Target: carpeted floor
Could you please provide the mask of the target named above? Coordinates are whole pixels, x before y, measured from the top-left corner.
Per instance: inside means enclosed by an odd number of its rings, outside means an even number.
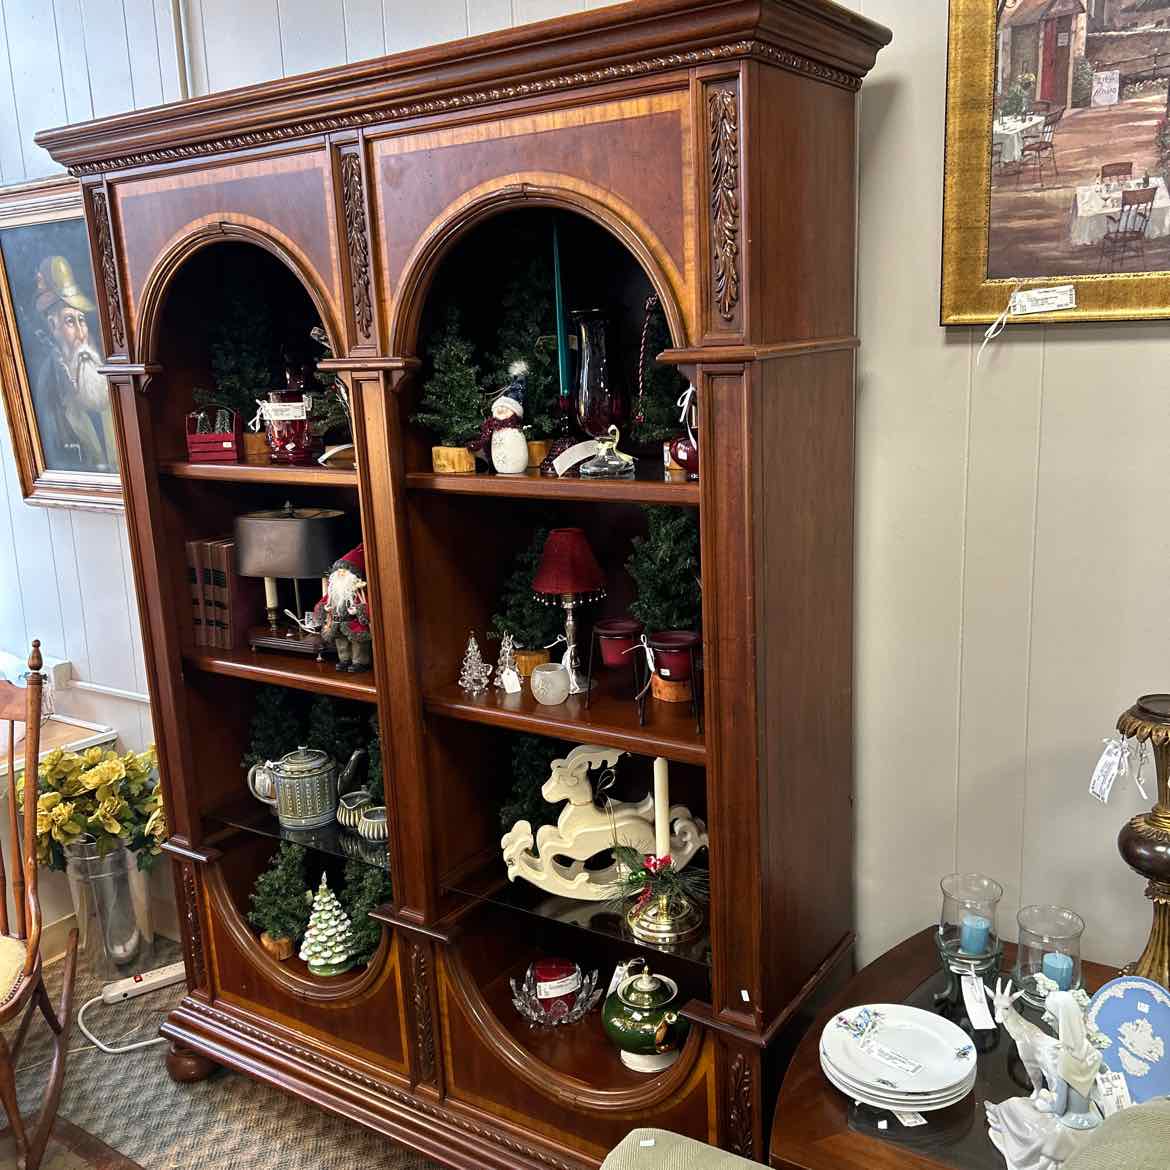
[[[224,1170],[372,1170],[438,1170],[435,1164],[357,1126],[237,1074],[223,1072],[195,1085],[175,1085],[164,1072],[162,1044],[123,1055],[107,1055],[92,1047],[75,1027],[59,1116],[146,1170],[189,1170],[212,1167]],[[86,1013],[86,1025],[110,1046],[150,1038],[169,1009],[182,996],[181,984],[110,1008],[98,1005]],[[39,1103],[48,1052],[47,1027],[33,1023],[16,1077],[25,1116]],[[120,1161],[104,1162],[70,1148],[68,1130],[63,1129],[50,1149],[57,1161],[46,1159],[41,1170],[133,1170]],[[100,982],[79,966],[74,1005],[76,1009],[100,990]],[[162,943],[153,966],[162,966],[178,957],[175,943]],[[49,967],[48,984],[54,1003],[59,990],[60,964]],[[0,1170],[14,1165],[11,1149],[0,1143]]]

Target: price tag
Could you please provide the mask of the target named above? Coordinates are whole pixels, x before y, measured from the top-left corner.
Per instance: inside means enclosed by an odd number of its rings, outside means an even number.
[[[961,990],[968,1017],[973,1027],[979,1030],[994,1030],[996,1026],[989,1007],[983,982],[977,975],[969,974],[961,976]]]
[[[1060,286],[1017,291],[1012,294],[1009,309],[1011,316],[1020,316],[1068,310],[1076,307],[1075,285],[1069,284]]]
[[[1095,768],[1090,782],[1089,793],[1103,804],[1107,803],[1113,786],[1116,780],[1126,769],[1128,763],[1124,740],[1118,735],[1108,740]]]
[[[552,466],[557,476],[562,477],[578,463],[595,456],[599,453],[600,447],[596,440],[589,439],[578,443],[568,448],[553,460]]]
[[[626,975],[628,962],[622,962],[617,964],[607,990],[607,997],[614,993]]]
[[[512,694],[520,693],[522,689],[522,683],[518,672],[513,668],[508,668],[501,672],[501,683],[505,693]]]
[[[1128,1107],[1133,1104],[1125,1078],[1120,1072],[1102,1069],[1097,1075],[1091,1097],[1101,1110],[1103,1116],[1107,1117]]]
[[[867,1043],[863,1041],[861,1046],[866,1053],[892,1068],[913,1075],[921,1070],[921,1064],[899,1052],[882,1044],[871,1041]]]
[[[263,403],[263,413],[265,420],[270,422],[303,420],[307,419],[308,403],[305,398],[299,402],[287,403]]]
[[[906,1112],[892,1111],[895,1118],[905,1127],[915,1127],[927,1124],[927,1118],[921,1114],[916,1112]]]

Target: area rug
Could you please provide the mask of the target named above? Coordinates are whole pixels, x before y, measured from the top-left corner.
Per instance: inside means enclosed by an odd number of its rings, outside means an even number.
[[[40,1170],[143,1170],[140,1166],[66,1120],[58,1117],[40,1165]],[[11,1138],[0,1138],[0,1170],[6,1170],[17,1165],[15,1147]]]

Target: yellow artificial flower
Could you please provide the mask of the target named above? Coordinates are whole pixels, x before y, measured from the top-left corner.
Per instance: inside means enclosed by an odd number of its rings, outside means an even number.
[[[52,808],[48,814],[51,835],[54,839],[63,844],[68,844],[83,832],[83,824],[73,817],[75,806],[73,802],[63,801]]]
[[[116,757],[105,760],[90,768],[80,776],[86,790],[95,791],[107,785],[111,785],[125,778],[126,770],[124,763]]]
[[[98,824],[109,833],[116,836],[120,835],[123,829],[122,820],[130,809],[125,801],[116,797],[112,797],[100,802],[90,819],[91,825]]]
[[[111,757],[116,758],[115,753],[109,752],[104,752],[100,746],[96,746],[88,749],[83,753],[81,753],[81,760],[85,767],[89,768],[94,766]]]

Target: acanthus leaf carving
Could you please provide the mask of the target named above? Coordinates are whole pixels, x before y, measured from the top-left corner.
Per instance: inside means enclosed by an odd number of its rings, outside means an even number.
[[[712,242],[712,276],[714,296],[721,318],[729,322],[733,320],[740,295],[739,250],[740,215],[738,125],[738,99],[735,87],[710,88],[708,95],[710,166],[710,201]]]
[[[419,1079],[425,1082],[433,1082],[435,1075],[435,1044],[433,1030],[433,1021],[429,955],[425,947],[416,941],[410,941],[410,964],[413,987],[412,996],[416,1031],[415,1044]]]
[[[182,873],[186,921],[186,934],[189,944],[192,967],[193,986],[203,988],[208,986],[204,954],[199,906],[198,887],[194,867],[190,862],[181,864]]]
[[[97,237],[100,271],[111,339],[116,349],[125,349],[125,329],[118,287],[117,271],[114,254],[106,191],[96,190],[91,197]]]
[[[752,1071],[743,1053],[738,1053],[733,1059],[730,1069],[728,1091],[728,1148],[730,1152],[748,1159],[754,1159],[753,1104],[753,1082]]]
[[[343,204],[352,296],[356,324],[362,339],[370,339],[372,326],[372,305],[370,287],[370,261],[367,232],[367,225],[360,157],[357,153],[347,153],[341,159]]]

